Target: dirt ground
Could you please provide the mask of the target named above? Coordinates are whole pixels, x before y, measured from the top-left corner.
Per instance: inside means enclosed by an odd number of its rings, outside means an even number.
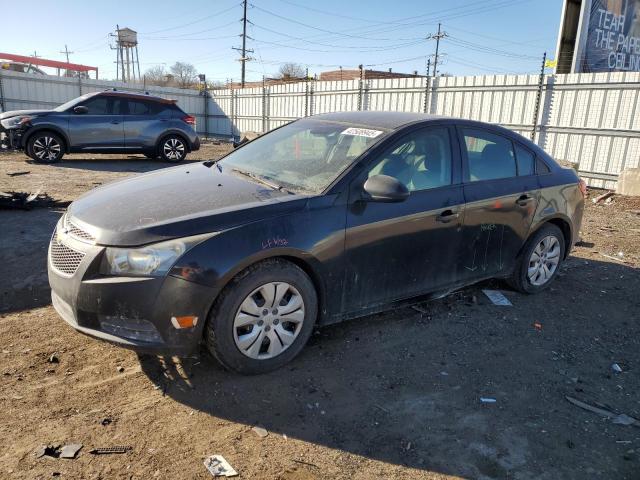
[[[207,354],[185,359],[144,356],[86,337],[70,329],[51,308],[46,273],[46,246],[61,210],[0,211],[0,366],[0,478],[211,479],[202,462],[209,454],[222,454],[243,478],[300,480],[323,479],[451,479],[640,479],[640,428],[615,424],[610,420],[567,402],[566,395],[640,419],[640,199],[615,196],[610,203],[587,204],[580,245],[565,264],[554,286],[538,296],[519,295],[496,281],[467,288],[446,298],[317,330],[301,355],[284,369],[263,376],[243,377],[223,371]],[[60,200],[72,200],[98,184],[168,165],[138,157],[89,158],[74,154],[56,166],[28,164],[21,154],[0,154],[0,190],[43,191]],[[76,460],[37,458],[34,453],[42,444],[84,444]],[[487,287],[502,289],[514,306],[494,307],[480,290]],[[127,454],[98,456],[88,453],[93,447],[132,446]],[[190,159],[216,158],[228,147],[207,145]],[[267,429],[268,435],[262,439],[251,428],[257,425]],[[481,403],[480,396],[496,399],[496,403]],[[7,173],[30,171],[27,175],[11,177]],[[623,369],[619,374],[612,370],[613,362]]]

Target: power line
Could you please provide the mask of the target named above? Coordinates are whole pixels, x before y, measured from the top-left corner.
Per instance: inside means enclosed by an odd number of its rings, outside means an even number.
[[[180,39],[187,36],[196,35],[208,32],[214,30],[222,29],[231,25],[237,24],[239,20],[233,20],[233,21],[226,23],[222,25],[219,25],[202,30],[196,32],[192,32],[180,34],[164,36],[160,37],[145,37],[146,40],[163,40],[176,39]]]
[[[139,33],[139,35],[144,36],[148,35],[177,29],[192,25],[206,20],[210,18],[217,17],[235,8],[241,4],[236,3],[228,8],[214,13],[210,15],[200,18],[197,20],[179,25],[158,30],[147,32]]]

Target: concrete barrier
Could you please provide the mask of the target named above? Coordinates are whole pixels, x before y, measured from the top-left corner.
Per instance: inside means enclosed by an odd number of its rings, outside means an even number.
[[[625,170],[619,174],[616,189],[616,193],[624,195],[635,196],[640,196],[640,168],[631,168]]]

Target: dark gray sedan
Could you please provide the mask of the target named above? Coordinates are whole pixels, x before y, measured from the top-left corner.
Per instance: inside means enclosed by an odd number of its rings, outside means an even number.
[[[260,373],[279,367],[299,353],[315,327],[384,310],[417,297],[435,297],[483,279],[504,277],[520,292],[537,293],[549,285],[578,237],[586,188],[573,170],[562,168],[538,146],[505,128],[473,121],[405,113],[355,112],[320,115],[296,121],[244,145],[222,159],[154,172],[103,186],[74,201],[54,231],[49,252],[49,276],[55,310],[79,331],[135,349],[187,354],[203,343],[226,367],[244,373]]]

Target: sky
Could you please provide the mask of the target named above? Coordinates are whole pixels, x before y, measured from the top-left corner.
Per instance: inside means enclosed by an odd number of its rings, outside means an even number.
[[[437,33],[439,21],[446,35],[440,42],[440,64],[437,72],[458,75],[472,75],[539,72],[543,51],[554,57],[563,0],[322,0],[249,0],[247,16],[249,20],[247,48],[253,49],[252,60],[247,63],[247,82],[274,75],[283,62],[293,62],[309,68],[310,75],[328,70],[357,68],[360,63],[371,69],[425,73],[428,58],[435,54],[436,41],[427,37]],[[178,60],[191,63],[211,81],[240,80],[240,54],[231,47],[241,47],[242,0],[112,0],[96,3],[85,0],[29,0],[29,8],[12,8],[10,21],[3,22],[1,52],[65,60],[64,48],[68,46],[71,62],[99,67],[100,78],[116,78],[114,41],[111,36],[117,25],[138,31],[140,68],[142,72],[159,64],[168,67]],[[35,17],[32,12],[47,12]]]

